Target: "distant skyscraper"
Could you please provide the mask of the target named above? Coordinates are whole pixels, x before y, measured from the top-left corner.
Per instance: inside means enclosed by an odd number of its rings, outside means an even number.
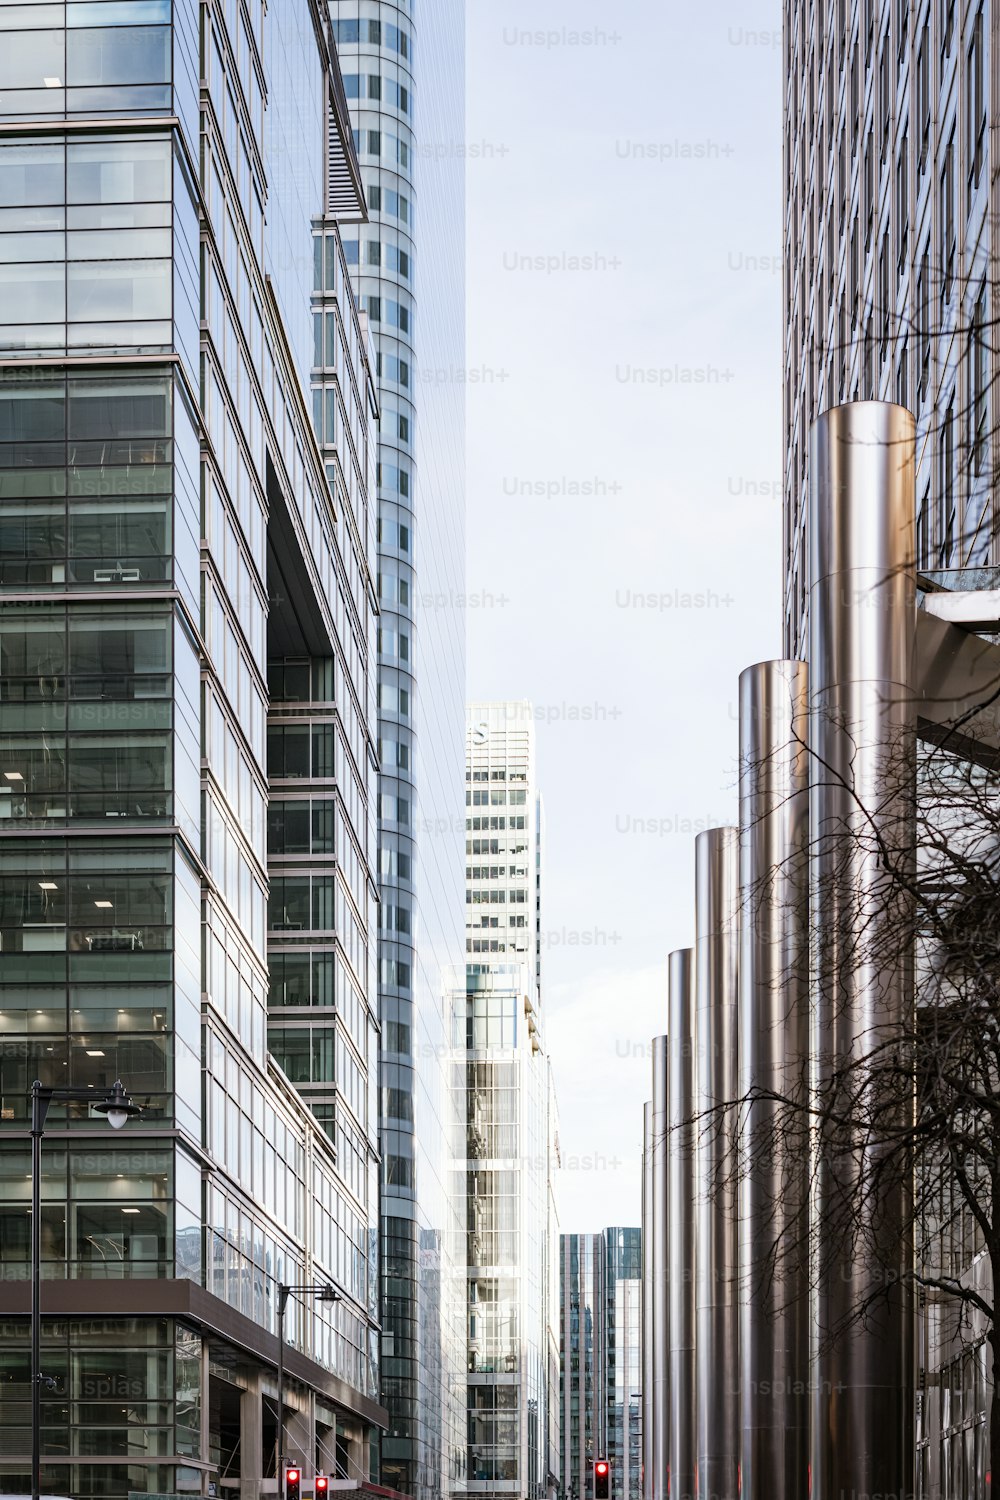
[[[379,978],[383,1052],[381,1085],[383,1393],[392,1419],[382,1445],[382,1479],[419,1500],[433,1500],[462,1484],[465,1449],[464,1308],[461,1268],[463,1195],[455,1193],[447,1176],[458,1154],[456,1100],[448,1072],[452,1045],[450,1005],[462,959],[461,800],[465,679],[464,638],[464,12],[461,0],[436,0],[418,12],[413,0],[330,0],[370,222],[344,240],[359,303],[366,313],[375,345],[379,398],[377,595],[380,921]]]
[[[539,1499],[556,1482],[555,1264],[556,1226],[553,1185],[558,1143],[551,1073],[542,1042],[542,1006],[538,982],[542,820],[534,763],[534,729],[529,703],[472,704],[468,711],[467,764],[467,942],[464,1106],[466,1122],[468,1309],[469,1494]]]
[[[561,1234],[560,1239],[560,1492],[564,1500],[590,1500],[592,1467],[595,1458],[604,1455],[607,1443],[606,1415],[603,1397],[606,1386],[604,1351],[605,1329],[602,1266],[603,1237],[595,1234]]]
[[[642,1490],[641,1229],[613,1227],[596,1234],[565,1234],[560,1237],[561,1408],[560,1481],[563,1500],[588,1500],[592,1493],[593,1460],[600,1457],[610,1460],[612,1500],[640,1500]]]
[[[605,1458],[611,1462],[613,1500],[639,1500],[642,1495],[642,1380],[640,1318],[642,1295],[642,1229],[606,1229],[598,1235],[560,1235],[559,1242],[559,1360],[561,1364],[561,1453],[559,1457],[559,1482],[564,1500],[588,1500],[594,1492],[594,1459]]]
[[[607,1333],[605,1343],[606,1372],[607,1455],[612,1465],[612,1500],[640,1500],[642,1482],[641,1413],[642,1382],[641,1359],[641,1231],[638,1227],[605,1229],[604,1234],[604,1299]]]

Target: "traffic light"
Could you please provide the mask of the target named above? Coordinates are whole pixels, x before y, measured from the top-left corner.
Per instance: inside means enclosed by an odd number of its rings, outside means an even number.
[[[300,1500],[301,1476],[301,1470],[296,1467],[287,1467],[285,1473],[285,1485],[284,1500]]]
[[[605,1459],[597,1459],[594,1463],[594,1500],[609,1500],[610,1490],[610,1463]]]
[[[315,1494],[316,1500],[320,1500],[320,1497],[328,1497],[329,1493],[329,1478],[323,1475],[317,1475],[315,1482]]]

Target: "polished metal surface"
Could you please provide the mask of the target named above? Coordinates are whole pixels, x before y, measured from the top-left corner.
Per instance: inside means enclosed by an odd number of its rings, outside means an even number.
[[[653,1300],[652,1296],[653,1264],[652,1163],[652,1101],[644,1103],[643,1163],[642,1182],[642,1371],[642,1500],[651,1500],[652,1472],[651,1452],[653,1431]]]
[[[692,949],[672,951],[669,958],[668,1077],[669,1126],[668,1229],[667,1269],[669,1297],[669,1327],[668,1396],[670,1413],[667,1449],[670,1500],[695,1500],[697,1436],[695,1400],[695,1159],[696,1133],[692,1123],[694,1106],[694,1009]]]
[[[669,1413],[668,1404],[667,1358],[669,1349],[667,1256],[669,1243],[667,1208],[668,1145],[668,1041],[665,1035],[653,1038],[651,1134],[651,1201],[653,1258],[651,1334],[652,1338],[652,1374],[653,1384],[650,1500],[667,1500],[667,1448]]]
[[[703,832],[696,838],[696,904],[695,1043],[697,1139],[696,1227],[696,1322],[697,1494],[722,1500],[737,1500],[739,1443],[737,1190],[733,1150],[737,1125],[737,1042],[739,910],[739,829],[724,826]]]
[[[904,955],[886,963],[894,929],[904,917],[886,871],[912,845],[915,622],[913,418],[900,406],[871,402],[836,407],[820,416],[812,431],[810,504],[810,838],[811,1050],[814,1083],[821,1099],[835,1070],[866,1056],[897,1034],[912,1005],[912,972]],[[814,1273],[817,1283],[812,1322],[812,1500],[912,1493],[913,1401],[911,1318],[908,1300],[894,1272],[909,1269],[913,1251],[898,1227],[906,1221],[908,1190],[905,1181],[879,1197],[878,1235],[852,1245],[838,1205],[857,1201],[859,1182],[871,1180],[874,1149],[858,1130],[851,1150],[817,1151],[814,1168]],[[867,1304],[865,1324],[851,1320]]]
[[[808,925],[808,672],[802,661],[769,661],[748,668],[740,676],[740,817],[739,1096],[743,1104],[741,1143],[744,1166],[740,1180],[740,1355],[741,1493],[745,1500],[802,1500],[808,1489],[808,1161],[798,1140],[786,1156],[775,1150],[782,1112],[769,1096],[802,1090],[808,1078],[809,1016]]]

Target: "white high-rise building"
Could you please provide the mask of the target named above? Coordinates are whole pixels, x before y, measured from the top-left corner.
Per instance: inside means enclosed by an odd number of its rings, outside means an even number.
[[[538,1498],[556,1484],[557,1378],[556,1345],[558,1236],[551,1176],[559,1153],[550,1065],[542,1041],[540,890],[543,819],[535,775],[533,717],[528,702],[471,704],[467,724],[466,1009],[464,1098],[466,1136],[468,1321],[469,1494]]]
[[[540,867],[544,816],[535,776],[532,708],[526,701],[470,705],[468,712],[467,749],[466,952],[469,963],[502,956],[534,967],[533,989],[541,991]]]

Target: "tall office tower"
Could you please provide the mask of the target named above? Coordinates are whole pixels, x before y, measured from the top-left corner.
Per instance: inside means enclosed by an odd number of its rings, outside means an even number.
[[[381,1449],[384,1481],[422,1500],[461,1485],[465,1444],[464,1329],[461,1220],[464,1202],[447,1178],[457,1156],[456,1092],[450,1087],[451,1015],[462,960],[461,805],[464,705],[464,164],[464,14],[461,0],[436,0],[418,12],[412,0],[330,0],[366,194],[369,223],[345,242],[359,304],[367,313],[376,351],[380,413],[378,461],[378,649],[380,913],[379,979],[383,1050],[381,1089],[383,1392],[392,1420]]]
[[[997,563],[993,482],[996,355],[992,328],[998,216],[991,210],[990,85],[996,18],[980,0],[793,0],[786,5],[785,188],[785,457],[784,496],[785,643],[788,654],[804,656],[807,637],[806,476],[810,425],[820,411],[844,401],[875,398],[900,402],[917,416],[918,566],[951,589],[971,584],[955,570],[987,568]]]
[[[641,1229],[613,1227],[595,1235],[565,1234],[560,1237],[561,1381],[561,1491],[567,1500],[588,1500],[593,1491],[593,1461],[600,1456],[610,1461],[612,1500],[639,1500],[642,1489],[641,1252]]]
[[[553,1173],[558,1146],[551,1072],[542,1041],[542,1005],[537,981],[540,938],[538,923],[542,816],[535,775],[532,709],[526,702],[474,703],[468,709],[467,760],[466,1078],[465,1092],[468,1241],[468,1493],[476,1495],[538,1497],[557,1481],[552,1404],[558,1398],[553,1359],[557,1305],[553,1289],[556,1255]]]
[[[42,1491],[105,1500],[146,1493],[257,1494],[276,1475],[279,1284],[334,1283],[339,1302],[288,1301],[283,1451],[304,1466],[363,1482],[384,1411],[378,1403],[373,1174],[374,988],[366,963],[370,934],[372,684],[369,501],[374,405],[365,333],[348,295],[336,217],[364,215],[361,183],[328,23],[312,2],[70,4],[5,7],[0,18],[0,774],[0,988],[4,1042],[0,1055],[0,1308],[4,1317],[1,1490],[28,1489],[30,1164],[26,1092],[32,1080],[85,1097],[51,1104],[42,1148],[42,1278]],[[311,422],[313,221],[324,217],[322,294],[339,386],[320,448]],[[90,1106],[121,1076],[143,1115],[114,1137]],[[266,1040],[269,1000],[289,1021]],[[308,1110],[289,1078],[313,1094]]]
[[[593,1462],[607,1453],[606,1413],[603,1397],[606,1387],[605,1366],[605,1327],[602,1264],[603,1240],[602,1235],[569,1233],[560,1235],[560,1491],[565,1500],[591,1500],[593,1485]]]
[[[548,1367],[547,1390],[548,1432],[547,1472],[549,1492],[558,1482],[561,1461],[560,1354],[560,1256],[559,1213],[557,1191],[557,1174],[562,1165],[559,1132],[558,1105],[551,1059],[547,1063],[548,1166],[547,1175],[547,1215],[545,1250],[545,1289],[546,1305],[545,1320],[548,1338]],[[540,842],[536,861],[537,883],[540,888],[541,867]]]
[[[607,1455],[612,1465],[612,1494],[615,1500],[639,1500],[642,1486],[642,1439],[641,1416],[642,1386],[641,1349],[641,1299],[642,1265],[641,1230],[637,1227],[614,1227],[604,1230],[604,1299],[607,1334],[604,1343],[606,1358]]]
[[[785,642],[788,655],[807,655],[809,593],[807,467],[810,425],[821,411],[842,402],[878,398],[908,407],[916,416],[917,583],[924,590],[992,588],[996,564],[995,433],[997,216],[991,143],[997,110],[992,98],[998,19],[984,0],[817,0],[786,5],[785,188]],[[928,1392],[918,1404],[917,1449],[918,1494],[982,1494],[987,1351],[981,1335],[951,1337],[951,1322],[931,1298],[916,1330],[920,1379]],[[972,1224],[947,1229],[945,1247],[932,1236],[918,1251],[964,1275],[977,1250]]]

